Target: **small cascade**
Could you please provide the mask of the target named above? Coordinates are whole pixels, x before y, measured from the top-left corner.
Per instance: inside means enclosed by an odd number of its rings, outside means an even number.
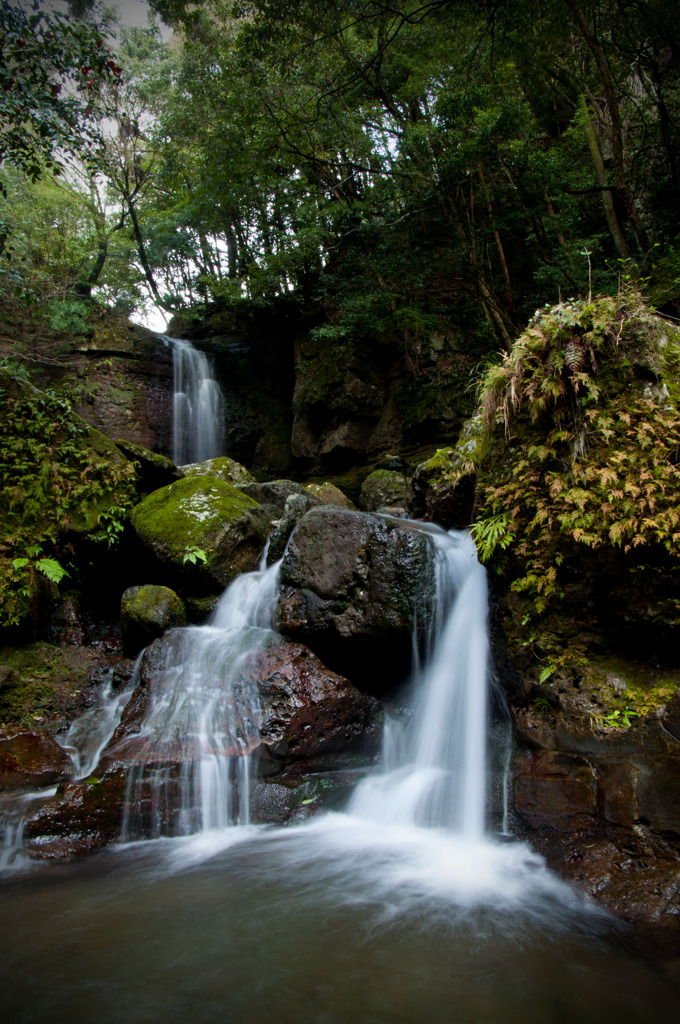
[[[385,773],[363,781],[354,796],[348,812],[376,823],[404,826],[418,825],[448,829],[469,841],[480,841],[484,832],[486,781],[486,746],[489,657],[486,572],[477,559],[473,541],[467,533],[430,528],[429,532],[436,551],[436,600],[423,663],[417,666],[414,680],[415,706],[411,719],[405,727],[399,722],[390,723],[385,734]]]
[[[211,459],[224,454],[224,399],[219,385],[215,379],[213,369],[207,356],[196,349],[187,340],[166,338],[173,351],[173,461],[179,466]]]
[[[74,721],[63,736],[57,737],[57,741],[70,756],[73,764],[73,778],[77,780],[86,778],[92,773],[99,761],[101,754],[111,738],[120,721],[122,713],[132,693],[132,686],[120,691],[115,690],[113,684],[113,670],[110,670],[97,692],[95,705]]]
[[[115,691],[113,683],[113,672],[111,669],[96,692],[94,705],[73,722],[64,735],[55,737],[60,746],[69,754],[72,762],[71,776],[74,781],[87,778],[98,764],[102,752],[111,739],[119,723],[124,709],[133,691],[134,684],[121,691]],[[55,786],[25,793],[9,793],[0,795],[0,874],[24,867],[26,858],[22,851],[24,829],[27,819],[36,806],[56,795],[57,790]]]
[[[263,560],[261,570],[242,575],[227,588],[208,625],[174,631],[155,665],[150,705],[136,741],[137,747],[128,777],[122,835],[123,840],[211,831],[249,822],[250,785],[258,749],[260,708],[258,688],[244,670],[249,656],[264,646],[273,634],[272,625],[278,589],[279,562],[267,568]]]

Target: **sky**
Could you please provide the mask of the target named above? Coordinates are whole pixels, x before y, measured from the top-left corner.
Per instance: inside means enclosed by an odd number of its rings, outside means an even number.
[[[117,11],[124,25],[146,27],[150,10],[147,0],[103,0],[103,5]],[[146,312],[133,314],[132,320],[160,333],[164,333],[167,326],[167,318],[161,310],[150,305]],[[67,13],[68,9],[67,0],[42,0],[44,6]]]

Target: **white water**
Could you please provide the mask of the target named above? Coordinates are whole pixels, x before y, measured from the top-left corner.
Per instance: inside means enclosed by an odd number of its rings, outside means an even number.
[[[72,723],[68,730],[63,736],[57,737],[57,741],[70,756],[73,764],[73,780],[86,779],[94,770],[104,749],[110,740],[121,719],[122,713],[133,692],[134,682],[126,689],[116,692],[113,686],[113,671],[109,670],[106,678],[97,690],[95,706],[87,711]]]
[[[173,351],[173,461],[179,466],[205,461],[224,454],[224,399],[207,356],[196,350],[187,340],[166,338]]]
[[[477,560],[474,544],[467,533],[429,530],[436,552],[436,606],[428,637],[426,657],[414,680],[415,708],[407,729],[400,734],[394,727],[386,731],[385,774],[366,780],[358,789],[349,807],[349,813],[387,825],[406,826],[417,825],[445,828],[467,840],[478,841],[484,832],[486,781],[486,749],[489,654],[487,631],[487,592],[485,571]]]
[[[259,740],[259,695],[256,684],[243,672],[247,659],[271,638],[280,562],[266,568],[263,561],[261,570],[240,576],[225,591],[208,625],[174,631],[174,644],[166,646],[164,661],[155,673],[151,703],[141,728],[139,749],[128,777],[122,839],[127,840],[141,836],[181,835],[209,832],[249,822],[250,791]]]
[[[55,739],[70,756],[72,764],[71,779],[76,780],[87,778],[98,764],[102,752],[109,742],[119,723],[124,709],[133,691],[134,683],[126,689],[116,692],[113,686],[113,670],[95,692],[95,704],[73,722],[67,732]],[[23,837],[26,821],[36,804],[44,802],[54,796],[58,790],[55,786],[26,793],[9,793],[0,795],[0,874],[23,869],[29,864],[22,851]]]

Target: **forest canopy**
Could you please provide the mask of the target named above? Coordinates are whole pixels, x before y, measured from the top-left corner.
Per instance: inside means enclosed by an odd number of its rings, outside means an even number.
[[[537,308],[565,297],[616,291],[622,278],[640,283],[656,305],[673,313],[680,296],[680,44],[674,0],[429,0],[259,0],[255,2],[154,0],[149,5],[174,30],[113,28],[98,3],[71,4],[70,17],[36,11],[51,60],[3,78],[2,231],[10,243],[0,285],[5,306],[97,300],[129,312],[151,301],[168,312],[198,305],[293,302],[327,339],[366,335],[407,345],[446,324],[473,338],[481,356],[506,346]],[[27,4],[11,0],[4,5],[1,45],[15,67],[25,57],[12,19],[29,18]],[[83,65],[63,57],[67,34],[93,53]],[[25,113],[11,110],[19,87],[34,100]],[[20,115],[30,154],[18,145]]]

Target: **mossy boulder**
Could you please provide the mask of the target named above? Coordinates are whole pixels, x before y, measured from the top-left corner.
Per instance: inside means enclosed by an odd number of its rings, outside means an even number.
[[[313,496],[319,499],[322,503],[334,505],[354,510],[355,506],[349,497],[338,487],[330,481],[313,481],[304,485],[307,491]]]
[[[132,587],[125,591],[121,599],[121,622],[124,651],[131,656],[137,653],[169,629],[186,625],[187,617],[184,603],[174,591],[164,586],[147,585]]]
[[[363,509],[370,512],[393,510],[406,511],[409,503],[409,490],[406,478],[402,473],[387,469],[377,469],[364,480],[361,490],[361,504]]]
[[[214,592],[216,587],[224,587],[241,573],[253,568],[264,546],[269,528],[269,517],[258,503],[227,482],[210,476],[189,476],[152,493],[131,511],[131,522],[139,538],[154,556],[160,570],[166,573],[168,584],[176,580],[199,592]]]
[[[255,483],[255,478],[245,467],[233,459],[225,455],[199,463],[193,463],[182,466],[179,472],[182,476],[189,476],[206,475],[218,478],[239,487],[244,484]]]

